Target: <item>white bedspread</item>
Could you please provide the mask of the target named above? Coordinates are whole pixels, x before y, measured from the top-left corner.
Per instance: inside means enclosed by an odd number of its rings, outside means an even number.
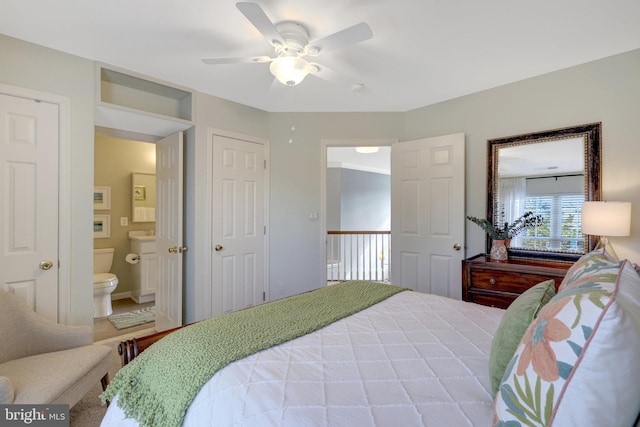
[[[313,333],[245,358],[228,366],[214,375],[195,398],[186,415],[184,427],[221,426],[490,426],[493,419],[493,406],[488,375],[488,360],[492,337],[503,314],[503,310],[416,292],[401,292],[374,306]],[[111,404],[101,426],[137,426],[133,420],[125,420],[116,400]]]

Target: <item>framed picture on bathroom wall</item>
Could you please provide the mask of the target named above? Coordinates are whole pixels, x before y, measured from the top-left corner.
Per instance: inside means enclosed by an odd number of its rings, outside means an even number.
[[[111,203],[111,188],[107,186],[95,186],[94,189],[93,198],[94,210],[109,210]]]
[[[110,238],[110,215],[94,215],[93,228],[94,238]]]

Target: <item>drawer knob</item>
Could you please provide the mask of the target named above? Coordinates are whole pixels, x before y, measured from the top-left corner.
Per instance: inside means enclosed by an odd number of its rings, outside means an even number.
[[[494,278],[490,278],[489,281],[489,282],[491,285],[495,285],[496,284],[496,280]]]

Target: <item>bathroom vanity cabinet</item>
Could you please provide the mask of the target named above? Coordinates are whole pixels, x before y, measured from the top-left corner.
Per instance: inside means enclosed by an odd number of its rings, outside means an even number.
[[[131,238],[131,251],[139,256],[138,263],[132,265],[133,271],[134,289],[131,296],[133,300],[140,304],[150,302],[155,300],[155,296],[157,280],[158,263],[158,259],[156,251],[156,243],[155,236],[136,236]]]

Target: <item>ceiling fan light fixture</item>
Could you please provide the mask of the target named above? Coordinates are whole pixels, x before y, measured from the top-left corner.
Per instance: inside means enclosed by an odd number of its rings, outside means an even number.
[[[281,83],[288,86],[294,86],[302,82],[307,75],[311,70],[310,64],[302,58],[295,56],[280,56],[280,57],[272,61],[270,65],[270,71],[276,78]]]
[[[228,64],[254,62],[252,63],[270,62],[270,71],[279,82],[287,86],[294,86],[300,84],[308,74],[315,74],[319,77],[325,79],[333,73],[328,69],[306,61],[302,58],[308,56],[314,57],[322,53],[344,48],[373,38],[373,33],[368,24],[362,22],[316,40],[310,45],[309,40],[309,32],[303,24],[293,21],[283,21],[275,25],[259,4],[254,2],[241,1],[236,3],[236,7],[275,50],[275,57],[232,58],[203,58],[202,61],[207,64]]]
[[[362,83],[355,83],[351,86],[351,90],[356,93],[358,93],[362,92],[364,88],[364,84]]]

